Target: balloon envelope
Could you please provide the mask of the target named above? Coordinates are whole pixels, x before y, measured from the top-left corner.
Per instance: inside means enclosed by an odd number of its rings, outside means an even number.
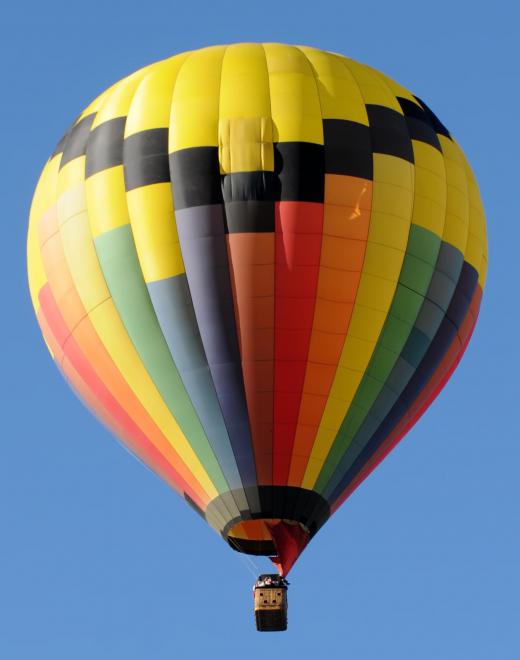
[[[186,499],[237,551],[272,556],[286,574],[311,537],[412,426],[443,387],[464,352],[478,315],[486,268],[485,220],[476,183],[460,147],[425,103],[383,74],[336,53],[279,44],[234,44],[183,53],[147,67],[119,81],[86,108],[63,137],[44,168],[34,196],[28,239],[28,269],[32,300],[47,346],[65,378],[91,409],[140,458]]]

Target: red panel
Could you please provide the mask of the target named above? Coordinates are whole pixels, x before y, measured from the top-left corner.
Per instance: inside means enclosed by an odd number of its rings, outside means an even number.
[[[287,483],[304,380],[314,314],[320,259],[323,224],[323,204],[307,202],[280,202],[275,205],[275,242],[276,264],[275,278],[274,347],[275,355],[274,398],[273,465],[273,485],[283,485]]]

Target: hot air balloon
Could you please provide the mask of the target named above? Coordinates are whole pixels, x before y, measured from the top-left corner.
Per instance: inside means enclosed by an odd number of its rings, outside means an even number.
[[[78,116],[46,163],[34,195],[28,237],[28,272],[32,300],[45,341],[57,366],[76,393],[128,448],[169,484],[238,552],[270,556],[284,577],[312,537],[421,416],[445,384],[463,355],[476,321],[485,280],[487,251],[484,215],[475,179],[457,142],[425,103],[379,71],[335,53],[293,45],[247,43],[205,48],[173,56],[137,71],[105,91]]]

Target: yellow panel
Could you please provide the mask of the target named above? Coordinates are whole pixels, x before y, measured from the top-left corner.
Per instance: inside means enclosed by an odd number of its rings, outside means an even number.
[[[406,218],[393,215],[383,212],[372,212],[370,220],[369,234],[371,243],[375,244],[377,243],[386,246],[390,248],[394,248],[402,252],[406,249],[410,226],[410,221]]]
[[[115,228],[130,223],[125,194],[124,173],[123,164],[100,171],[86,179],[85,184],[86,201],[88,209],[91,231],[94,238]]]
[[[345,366],[352,370],[364,372],[373,352],[377,341],[349,335],[348,338],[349,354],[345,363]]]
[[[463,223],[467,234],[468,225],[469,221],[468,217],[469,201],[467,191],[462,191],[457,187],[453,186],[448,183],[447,188],[447,212],[456,217]]]
[[[193,52],[184,62],[178,74],[174,90],[170,121],[169,148],[169,153],[186,148],[204,146],[218,146],[218,125],[220,94],[221,71],[222,61],[226,46],[215,46]]]
[[[464,257],[467,262],[475,268],[478,273],[482,260],[483,251],[482,248],[482,243],[479,237],[474,234],[470,232],[468,236],[468,239]],[[470,218],[473,216],[472,212],[470,210]]]
[[[126,193],[133,234],[142,271],[146,282],[156,281],[184,273],[185,269],[181,252],[174,214],[174,210],[170,184],[166,182],[136,188]]]
[[[406,189],[412,191],[414,183],[414,165],[405,160],[392,155],[373,153],[373,170],[374,168],[373,178],[374,182],[382,182]]]
[[[398,280],[405,254],[405,249],[396,249],[392,247],[371,242],[369,236],[369,241],[367,245],[363,269],[363,273],[368,273],[395,282]],[[407,245],[405,241],[404,247]]]
[[[229,119],[269,117],[271,113],[270,108],[269,79],[264,49],[261,44],[246,43],[230,45],[225,52],[222,64],[220,94],[220,117]]]
[[[65,221],[60,222],[60,233],[68,263],[79,295],[86,310],[89,311],[111,296],[100,268],[97,255],[91,237],[88,215],[86,211],[69,218]],[[58,214],[61,220],[60,213],[58,205]]]
[[[83,182],[85,174],[86,157],[83,155],[72,160],[65,164],[59,171],[56,194],[59,199],[64,193],[68,193],[71,188],[76,185]],[[71,209],[71,213],[83,211],[84,206],[75,211]],[[76,201],[81,205],[83,204],[78,197]],[[63,205],[68,202],[63,201]]]
[[[418,195],[415,196],[412,223],[428,230],[440,238],[442,238],[446,215],[446,189],[444,189],[444,199],[440,199],[445,203],[438,203],[429,198]]]
[[[148,69],[145,76],[140,82],[134,94],[131,106],[129,110],[125,127],[125,137],[146,130],[158,128],[165,128],[169,126],[173,89],[180,69],[186,59],[190,56],[190,52],[185,52],[158,63]]]
[[[272,125],[271,117],[248,117],[231,119],[219,118],[219,154],[220,170],[222,174],[237,172],[274,171],[274,155]]]
[[[317,85],[311,66],[307,59],[298,48],[281,44],[264,44],[268,68],[271,99],[271,112],[274,128],[274,142],[300,141],[323,144],[323,125]]]
[[[385,74],[367,65],[364,66],[375,74],[391,91],[396,97],[406,98],[416,104],[419,108],[423,108],[422,107],[411,92],[391,78]]]
[[[484,211],[478,187],[472,171],[466,162],[467,167],[468,189],[470,204],[470,210],[474,213],[474,217],[470,217],[470,233],[474,233],[481,240],[483,248],[486,241],[486,228]]]
[[[415,166],[418,167],[424,168],[440,179],[444,182],[446,177],[446,169],[443,154],[436,148],[424,142],[417,140],[412,140],[413,151],[414,155]]]
[[[443,155],[436,149],[429,145],[413,140],[415,167],[414,171],[415,177],[414,183],[415,194],[412,223],[428,230],[442,238],[446,215],[446,173]]]
[[[468,224],[467,215],[465,220],[458,215],[450,214],[450,191],[448,188],[448,192],[447,201],[448,199],[445,227],[443,234],[443,240],[458,249],[464,255],[468,234]],[[469,215],[469,205],[466,213]]]
[[[79,214],[84,212],[85,206],[85,188],[83,183],[79,182],[72,186],[58,197],[57,205],[59,224],[63,224],[71,218]]]
[[[125,117],[127,113],[137,86],[145,75],[153,66],[147,67],[143,68],[114,85],[110,94],[106,95],[99,107],[91,129],[92,130],[107,121],[119,117]]]
[[[456,144],[450,139],[440,134],[439,138],[443,152],[445,170],[448,184],[458,188],[462,193],[467,194],[467,182],[464,161],[464,157],[461,151]]]
[[[350,335],[357,338],[364,338],[376,342],[379,336],[385,321],[387,313],[380,310],[376,310],[356,304],[349,328],[348,334],[340,360],[340,364],[349,365],[349,360],[350,348],[348,339]]]
[[[38,232],[38,224],[42,215],[55,204],[56,182],[57,174],[60,159],[56,157],[46,163],[40,176],[33,198],[31,206],[27,239],[27,256],[28,278],[30,293],[33,306],[37,313],[39,307],[38,295],[47,280],[41,256]]]
[[[36,187],[31,206],[30,214],[37,220],[50,208],[56,204],[56,184],[61,155],[58,155],[47,161],[43,169]]]
[[[125,193],[121,179],[117,191],[119,203],[125,208],[126,222],[131,221],[132,232],[144,279],[148,282],[173,276],[185,271],[181,253],[175,219],[171,186],[169,182],[165,182],[138,187]],[[127,114],[125,137],[147,130],[169,127],[173,94],[179,71],[191,53],[185,53],[160,63],[148,72],[138,86]],[[98,212],[93,212],[93,216],[101,220],[103,216]]]
[[[116,83],[104,91],[89,104],[76,119],[75,124],[79,123],[85,117],[96,112],[104,101],[107,96],[111,93],[114,88],[118,83]]]
[[[41,257],[38,236],[37,218],[31,213],[27,237],[27,245],[26,247],[27,257],[28,280],[31,299],[36,314],[39,309],[39,302],[38,298],[40,290],[46,284],[47,280]]]
[[[483,288],[487,273],[487,240],[485,218],[485,214],[477,184],[473,173],[460,147],[456,145],[460,153],[464,166],[468,184],[469,210],[469,217],[468,242],[465,253],[465,260],[475,268],[479,274],[479,283]]]
[[[352,121],[368,126],[368,118],[365,104],[358,85],[345,63],[344,58],[313,48],[302,46],[297,46],[305,55],[312,65],[319,80],[319,91],[321,110],[324,119],[339,119]]]
[[[411,216],[413,203],[413,194],[411,190],[390,184],[384,183],[379,183],[378,185],[374,185],[372,201],[373,210],[377,212],[382,212],[394,215],[399,217],[406,218]]]
[[[447,186],[446,217],[443,234],[443,240],[458,249],[464,254],[467,242],[469,226],[469,207],[468,188],[462,153],[452,141],[444,136],[439,136],[443,150],[446,173]]]
[[[336,380],[338,388],[341,393],[341,397],[332,397],[336,402],[340,401],[344,402],[354,397],[360,382],[363,376],[362,372],[355,371],[344,366],[340,366],[337,371]],[[343,420],[345,414],[344,407],[340,408],[335,408],[335,415],[328,418],[328,428],[339,428]]]
[[[367,274],[365,271],[361,278],[357,294],[356,301],[359,305],[365,306],[377,310],[382,311],[386,314],[391,304],[395,291],[397,281],[390,281],[386,279]]]
[[[384,81],[368,67],[351,59],[344,58],[345,62],[359,85],[365,104],[372,104],[381,105],[394,110],[400,114],[403,114],[399,104]]]

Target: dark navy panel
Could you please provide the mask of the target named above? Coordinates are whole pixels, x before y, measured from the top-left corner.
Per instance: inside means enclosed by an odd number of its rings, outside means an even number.
[[[334,119],[323,119],[324,139],[325,173],[347,175],[371,180],[373,176],[373,168],[372,145],[369,127],[353,121]]]
[[[448,130],[442,123],[429,107],[419,97],[415,96],[416,100],[420,103],[428,117],[430,122],[434,129],[437,134],[442,135],[450,139],[452,139],[450,134]]]
[[[200,206],[214,205],[222,202],[255,200],[268,201],[295,201],[324,202],[324,146],[318,144],[303,142],[282,142],[274,145],[274,171],[240,172],[221,175],[217,147],[197,147],[180,150],[169,155],[171,178],[174,184],[174,197],[176,210]]]
[[[227,520],[225,525],[218,530],[226,538],[230,530],[238,523],[250,519],[284,519],[299,522],[306,526],[312,537],[328,519],[330,515],[330,508],[323,496],[314,491],[292,486],[273,486],[259,485],[258,492],[259,507],[254,511],[245,512],[242,516]],[[221,504],[233,494],[223,493],[209,503],[205,513],[206,519],[210,525],[217,529],[215,517],[215,513],[219,514]]]
[[[280,182],[280,201],[324,202],[324,180],[325,166],[323,145],[304,142],[282,142],[274,145],[274,164],[275,172]]]
[[[86,152],[86,167],[85,176],[88,177],[96,173],[115,166],[121,165],[123,161],[123,142],[126,117],[119,117],[108,121],[101,124],[91,131]]]
[[[235,201],[231,202],[227,202],[225,206],[226,231],[230,233],[245,232],[274,232],[275,228],[274,202],[264,201]]]
[[[373,152],[390,155],[402,158],[412,163],[414,162],[413,149],[407,124],[404,116],[392,109],[377,105],[368,104],[366,107],[369,120]]]
[[[52,153],[50,157],[51,158],[59,154],[62,154],[68,137],[70,132],[73,128],[71,126],[60,139]]]
[[[434,336],[444,316],[444,311],[439,306],[432,302],[426,297],[423,302],[415,323],[415,327],[419,330],[431,340]]]
[[[400,355],[403,359],[414,367],[417,367],[425,353],[430,343],[430,338],[415,327],[413,327]]]
[[[85,117],[72,128],[66,136],[65,139],[62,157],[60,163],[60,169],[66,164],[72,160],[83,155],[85,155],[91,127],[95,117],[95,112]]]
[[[281,196],[281,186],[279,178],[274,172],[266,171],[256,171],[254,172],[240,172],[227,174],[222,177],[222,193],[224,202],[253,201],[269,201],[273,202],[279,200]]]
[[[418,140],[429,144],[438,150],[442,152],[441,145],[437,134],[430,120],[430,117],[421,106],[405,98],[397,97],[399,103],[404,114],[410,135],[412,139]]]
[[[456,284],[458,281],[464,261],[464,256],[460,250],[446,242],[442,242],[438,256],[436,268],[447,276]]]
[[[123,148],[125,181],[125,187],[127,191],[143,186],[170,181],[170,175],[168,151],[168,128],[157,128],[147,130],[131,135],[125,139]]]
[[[270,541],[261,540],[257,541],[248,539],[240,539],[228,536],[227,541],[231,548],[236,551],[251,555],[260,556],[268,556],[272,557],[277,555],[277,552],[274,543]]]
[[[188,208],[222,203],[222,194],[218,147],[193,147],[177,151],[169,155],[170,167],[170,173],[173,185],[175,207],[176,211]]]

